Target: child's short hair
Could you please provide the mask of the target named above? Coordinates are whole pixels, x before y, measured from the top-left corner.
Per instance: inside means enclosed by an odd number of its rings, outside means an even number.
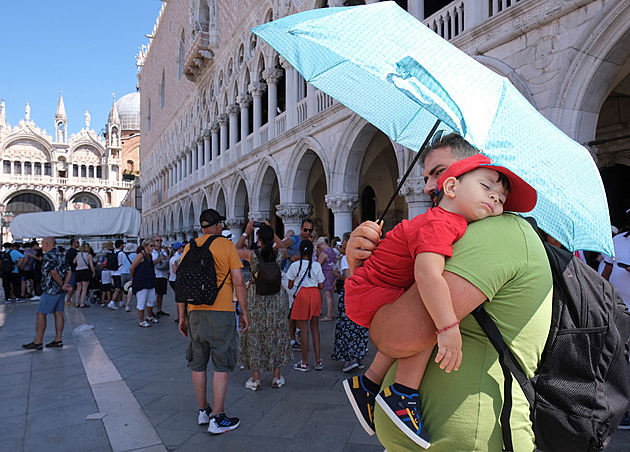
[[[500,172],[493,169],[493,171],[496,171],[498,175],[498,179],[496,182],[501,184],[505,190],[508,196],[511,188],[510,181],[506,175]],[[435,203],[437,207],[444,197],[444,190],[441,190],[437,192]],[[476,168],[468,172],[462,174],[456,177],[457,180],[462,180],[465,176],[469,174],[477,168]]]

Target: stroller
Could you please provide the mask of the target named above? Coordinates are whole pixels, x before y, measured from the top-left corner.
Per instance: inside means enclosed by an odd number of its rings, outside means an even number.
[[[94,276],[90,279],[88,287],[88,294],[87,298],[91,304],[100,303],[102,295],[101,284],[101,274],[102,270],[99,266],[95,266],[95,272]]]

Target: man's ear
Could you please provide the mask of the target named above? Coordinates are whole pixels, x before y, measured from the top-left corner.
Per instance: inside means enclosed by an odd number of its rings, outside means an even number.
[[[444,195],[450,198],[454,198],[455,194],[456,188],[458,181],[455,177],[449,177],[444,181],[443,186]]]

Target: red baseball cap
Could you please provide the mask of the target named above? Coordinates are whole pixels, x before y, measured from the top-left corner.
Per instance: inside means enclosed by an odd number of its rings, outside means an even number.
[[[504,210],[515,212],[528,212],[534,209],[537,199],[537,194],[535,189],[518,176],[508,169],[504,167],[492,164],[491,159],[481,153],[458,161],[447,168],[437,181],[437,185],[438,191],[442,189],[444,181],[450,177],[458,177],[477,168],[486,168],[494,170],[506,176],[510,183],[510,192],[504,204]]]

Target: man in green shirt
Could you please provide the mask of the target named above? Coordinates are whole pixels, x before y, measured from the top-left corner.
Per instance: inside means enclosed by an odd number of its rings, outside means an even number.
[[[471,224],[466,233],[454,246],[452,258],[447,261],[444,276],[449,285],[463,340],[463,360],[459,371],[447,374],[431,359],[419,391],[426,430],[431,438],[431,451],[501,451],[503,446],[499,420],[502,404],[503,377],[495,350],[475,320],[469,313],[486,300],[485,308],[497,324],[505,339],[530,377],[537,368],[549,329],[551,312],[552,279],[545,251],[531,226],[515,215],[505,214],[499,217],[488,218]],[[393,357],[409,356],[436,344],[435,326],[413,287],[396,301],[381,308],[372,321],[370,335],[378,349]],[[426,152],[424,159],[425,193],[434,195],[437,179],[450,164],[478,152],[458,135],[451,133]],[[511,423],[515,451],[534,451],[535,445],[527,401],[518,386],[514,384]],[[367,258],[378,242],[381,230],[375,223],[367,222],[357,228],[348,243],[348,260],[351,271]],[[390,452],[416,449],[416,445],[399,430],[377,406],[374,415],[377,436]],[[382,383],[382,387],[392,384],[395,372],[392,368]]]

